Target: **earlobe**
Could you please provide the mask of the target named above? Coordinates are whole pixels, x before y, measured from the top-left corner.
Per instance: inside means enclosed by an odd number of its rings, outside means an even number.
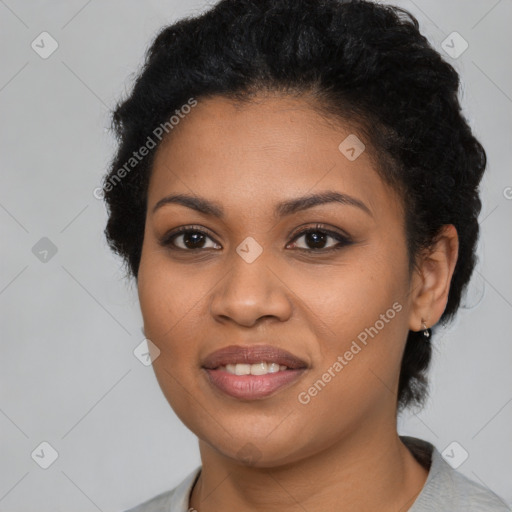
[[[420,256],[412,282],[412,303],[409,329],[413,331],[420,331],[431,327],[439,321],[447,305],[451,281],[457,261],[459,244],[456,228],[450,224],[442,227],[434,243],[424,255]]]

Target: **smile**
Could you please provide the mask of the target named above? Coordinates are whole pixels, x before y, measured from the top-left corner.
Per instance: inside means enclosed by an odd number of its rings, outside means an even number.
[[[259,362],[261,363],[251,364],[240,363],[236,364],[228,364],[224,366],[221,366],[217,369],[225,371],[231,374],[238,375],[265,375],[269,373],[276,373],[280,371],[284,371],[289,368],[285,365],[279,365],[278,363],[270,362]]]
[[[250,346],[231,346],[218,350],[207,357],[203,362],[202,367],[206,373],[208,383],[217,391],[235,398],[245,400],[256,400],[266,398],[296,382],[308,367],[306,362],[290,353],[272,346],[254,345]]]

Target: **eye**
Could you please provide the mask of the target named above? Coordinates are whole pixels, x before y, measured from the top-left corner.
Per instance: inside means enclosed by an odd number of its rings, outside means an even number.
[[[324,228],[321,224],[316,224],[315,226],[303,229],[296,233],[291,243],[287,247],[309,252],[326,252],[338,250],[352,243],[352,241],[347,235]],[[179,250],[191,252],[206,249],[213,249],[218,250],[222,247],[215,242],[211,236],[204,229],[192,226],[183,226],[165,235],[160,242],[162,246],[175,250]],[[306,247],[300,247],[296,241],[304,237]],[[326,243],[330,238],[337,243],[332,246],[325,247]],[[211,240],[211,245],[207,247],[208,240]]]
[[[216,249],[220,248],[220,245],[216,244],[208,234],[208,233],[201,229],[195,228],[192,226],[184,226],[164,236],[161,242],[162,245],[174,249],[179,249],[187,251],[192,251],[207,248],[212,248]],[[205,246],[206,239],[210,239],[215,247],[209,247]]]
[[[352,243],[351,239],[347,236],[341,233],[335,232],[325,228],[322,225],[318,224],[313,227],[307,228],[300,231],[293,239],[293,247],[310,252],[327,252],[340,249]],[[296,240],[298,240],[303,237],[306,247],[301,247],[297,246]],[[329,247],[325,247],[328,239],[333,239],[338,243]]]

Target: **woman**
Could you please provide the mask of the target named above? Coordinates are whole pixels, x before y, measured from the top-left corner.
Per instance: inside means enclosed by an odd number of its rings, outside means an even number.
[[[457,96],[459,77],[419,32],[417,20],[403,10],[364,1],[310,0],[223,0],[199,17],[186,19],[162,30],[149,50],[146,63],[129,98],[118,105],[113,118],[120,144],[103,187],[110,215],[105,233],[112,248],[124,258],[137,283],[146,334],[158,383],[176,414],[198,438],[202,464],[175,489],[148,500],[131,511],[307,510],[404,511],[509,511],[500,497],[451,469],[431,443],[397,434],[397,412],[424,401],[434,325],[452,319],[474,268],[480,206],[478,188],[486,163],[485,153],[462,116]]]

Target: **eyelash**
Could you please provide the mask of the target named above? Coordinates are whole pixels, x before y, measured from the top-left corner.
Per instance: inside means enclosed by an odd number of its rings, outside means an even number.
[[[337,240],[338,244],[332,247],[325,249],[310,249],[298,248],[297,250],[310,253],[323,254],[339,250],[354,243],[349,237],[340,233],[324,228],[322,224],[316,224],[316,225],[305,228],[294,234],[291,243],[294,243],[302,236],[309,233],[321,233]],[[210,234],[203,229],[195,226],[183,226],[165,235],[160,242],[161,245],[171,250],[187,252],[196,252],[205,250],[201,248],[193,249],[185,249],[175,246],[173,242],[179,236],[184,234],[199,233],[211,238]]]

